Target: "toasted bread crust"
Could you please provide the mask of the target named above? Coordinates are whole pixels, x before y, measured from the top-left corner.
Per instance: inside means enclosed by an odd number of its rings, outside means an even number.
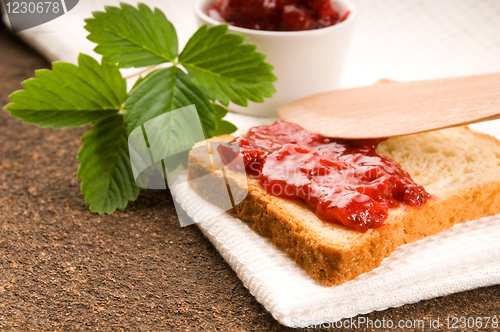
[[[500,181],[494,181],[457,191],[444,197],[434,197],[420,209],[406,207],[391,210],[385,226],[377,229],[371,229],[365,233],[360,233],[339,225],[331,225],[311,216],[312,213],[299,203],[289,201],[267,194],[255,179],[248,178],[248,197],[228,213],[248,223],[259,234],[270,239],[278,248],[283,250],[317,281],[329,286],[343,283],[374,269],[400,245],[413,242],[427,236],[435,234],[460,222],[477,219],[489,215],[500,213]],[[197,177],[201,170],[206,171],[206,161],[195,154],[189,156],[189,178]],[[230,141],[233,137],[227,136],[212,139],[218,141]],[[492,137],[482,134],[474,133],[481,137],[500,143]],[[339,235],[349,240],[341,241],[333,236]]]
[[[285,217],[271,199],[266,199],[260,188],[252,188],[247,198],[229,213],[245,222],[249,223],[256,232],[263,236],[270,238],[277,247],[283,250],[314,278],[323,284],[329,286],[343,283],[352,279],[375,268],[400,245],[413,242],[451,227],[458,222],[472,220],[500,212],[500,183],[492,183],[469,191],[465,191],[443,199],[433,199],[420,209],[395,210],[386,221],[387,226],[369,232],[363,242],[351,248],[336,248],[320,241],[301,229],[300,223]]]

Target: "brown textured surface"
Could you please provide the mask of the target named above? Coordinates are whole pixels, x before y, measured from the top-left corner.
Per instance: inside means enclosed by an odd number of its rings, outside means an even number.
[[[0,331],[80,330],[179,331],[215,330],[230,331],[288,331],[272,318],[244,287],[235,274],[195,226],[180,229],[169,194],[159,191],[144,192],[126,211],[109,216],[96,216],[88,212],[79,191],[76,155],[84,129],[54,131],[26,125],[0,110]],[[462,293],[366,315],[368,319],[424,319],[441,317],[441,322],[448,316],[500,316],[499,285]],[[7,95],[20,87],[20,81],[34,75],[32,70],[49,66],[46,62],[7,33],[0,24],[0,106],[8,102]]]

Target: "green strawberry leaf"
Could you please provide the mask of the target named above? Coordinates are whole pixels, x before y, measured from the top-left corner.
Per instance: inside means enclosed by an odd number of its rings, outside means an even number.
[[[228,135],[236,131],[237,127],[231,123],[227,121],[220,119],[218,119],[217,124],[217,129],[210,132],[213,136]]]
[[[104,12],[93,12],[94,18],[86,19],[85,29],[91,33],[87,38],[98,45],[95,49],[96,53],[103,55],[106,62],[118,64],[120,68],[137,67],[143,67],[160,64],[166,62],[172,62],[176,59],[178,52],[178,42],[175,28],[162,12],[157,8],[153,11],[141,2],[137,8],[121,2],[120,7],[106,6]]]
[[[238,128],[231,123],[222,119],[228,113],[227,109],[217,104],[213,104],[214,106],[216,121],[217,129],[213,130],[210,131],[211,136],[218,136],[223,135],[230,134],[236,131],[237,129]]]
[[[132,88],[131,89],[130,93],[132,93],[132,92],[144,79],[144,77],[140,76],[134,84]]]
[[[149,74],[134,88],[124,106],[125,111],[125,119],[128,124],[128,133],[132,132],[135,128],[160,115],[176,109],[195,104],[204,130],[208,133],[211,130],[216,129],[216,120],[212,103],[208,99],[201,89],[179,68],[173,67],[159,69]]]
[[[214,107],[215,112],[214,114],[217,119],[222,119],[228,112],[228,110],[226,108],[214,103],[213,105]]]
[[[108,118],[94,124],[91,130],[82,137],[83,145],[78,154],[81,164],[78,171],[78,179],[82,181],[81,191],[85,196],[85,200],[92,212],[102,214],[111,214],[117,209],[123,210],[128,202],[136,199],[140,189],[135,183],[130,163],[126,125],[121,114],[116,114]]]
[[[127,97],[126,83],[116,66],[107,64],[100,64],[90,56],[80,54],[78,60],[79,66],[62,62],[54,62],[51,70],[44,69],[36,71],[36,78],[32,78],[23,82],[24,90],[16,91],[9,96],[12,102],[4,108],[14,117],[22,119],[26,123],[35,124],[41,127],[50,127],[57,129],[68,127],[78,127],[104,119],[120,110],[123,103]]]
[[[230,101],[238,105],[247,106],[249,100],[256,102],[263,102],[264,97],[270,98],[276,90],[272,83],[277,79],[272,73],[273,66],[265,62],[265,55],[255,51],[256,45],[243,43],[245,39],[242,35],[227,33],[228,25],[221,25],[209,28],[205,24],[190,39],[179,57],[179,62],[199,85],[203,87],[211,100],[219,100],[222,104],[227,106]]]

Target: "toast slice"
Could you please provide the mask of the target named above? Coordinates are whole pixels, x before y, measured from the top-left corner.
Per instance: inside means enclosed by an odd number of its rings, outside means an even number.
[[[362,233],[343,226],[322,221],[302,204],[267,194],[256,180],[250,177],[228,179],[243,186],[242,180],[248,182],[248,196],[228,213],[248,223],[260,235],[270,238],[273,244],[283,250],[314,278],[326,286],[341,284],[375,268],[400,245],[412,242],[451,227],[456,223],[477,219],[489,215],[500,213],[500,142],[490,136],[474,132],[466,127],[458,127],[408,136],[391,138],[379,145],[377,152],[398,162],[411,176],[415,182],[423,186],[433,197],[420,209],[405,206],[390,210],[385,226]],[[189,178],[193,179],[212,171],[209,157],[194,148],[189,156]],[[210,140],[219,142],[230,142],[234,137],[225,135]],[[215,166],[222,164],[217,152],[212,150],[211,157]],[[195,188],[195,190],[211,190],[206,188]],[[218,169],[219,177],[224,175]]]

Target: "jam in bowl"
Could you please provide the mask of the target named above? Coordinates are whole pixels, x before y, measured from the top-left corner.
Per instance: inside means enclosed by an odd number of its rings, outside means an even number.
[[[326,91],[339,88],[351,38],[357,15],[357,10],[350,0],[330,0],[321,3],[330,5],[324,8],[311,9],[314,2],[305,0],[195,0],[194,9],[199,25],[213,26],[227,24],[229,33],[237,33],[246,37],[246,42],[257,45],[257,51],[265,55],[266,62],[274,66],[273,74],[279,79],[274,83],[277,92],[270,98],[266,98],[263,103],[249,102],[247,107],[230,104],[229,109],[234,112],[258,116],[275,117],[280,106],[301,98]],[[297,18],[283,21],[280,17],[296,14]],[[304,16],[312,17],[312,20],[303,20]],[[215,17],[208,15],[213,10]],[[253,4],[253,8],[248,8],[248,4]],[[282,31],[289,29],[295,31]],[[291,12],[285,15],[285,11]]]
[[[312,30],[332,26],[345,20],[349,16],[349,11],[340,13],[338,8],[329,0],[215,0],[206,13],[214,19],[234,26],[256,30],[277,31],[299,31]]]

